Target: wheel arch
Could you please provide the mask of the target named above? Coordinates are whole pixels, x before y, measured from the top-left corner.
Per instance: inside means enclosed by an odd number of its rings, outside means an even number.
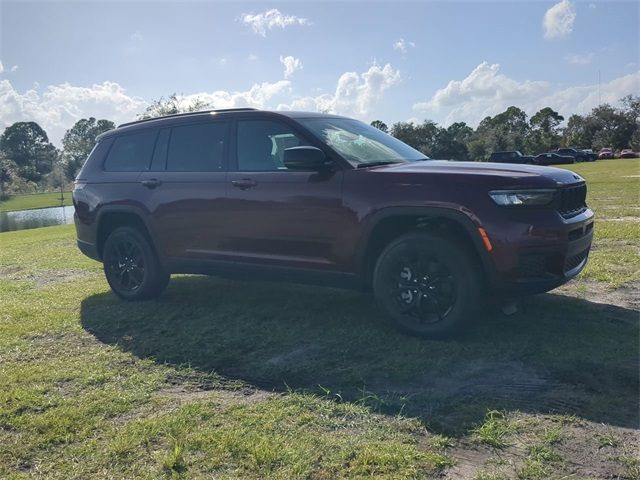
[[[119,227],[127,226],[138,229],[145,237],[157,255],[156,245],[152,238],[150,229],[144,219],[143,213],[138,208],[127,206],[108,206],[102,208],[98,215],[97,222],[96,245],[98,256],[102,260],[104,245],[109,234]]]
[[[491,260],[478,231],[478,225],[466,214],[457,210],[435,207],[390,207],[382,210],[373,215],[367,222],[360,240],[358,262],[357,268],[362,282],[365,288],[371,288],[373,272],[377,259],[387,245],[399,236],[409,233],[422,231],[456,239],[470,251],[478,261],[482,273],[487,279],[491,279]]]

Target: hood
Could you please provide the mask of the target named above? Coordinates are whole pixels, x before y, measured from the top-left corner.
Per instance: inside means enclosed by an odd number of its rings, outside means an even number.
[[[557,187],[584,181],[582,177],[568,170],[558,168],[529,165],[483,162],[463,162],[440,160],[421,161],[375,167],[370,171],[403,174],[459,175],[467,177],[487,177],[487,180],[493,179],[502,186],[512,184],[516,186],[545,187]]]

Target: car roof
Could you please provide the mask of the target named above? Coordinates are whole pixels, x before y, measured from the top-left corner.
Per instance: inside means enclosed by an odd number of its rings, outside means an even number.
[[[221,109],[182,113],[175,114],[138,120],[121,124],[116,128],[103,133],[95,139],[99,141],[105,138],[148,128],[152,128],[165,127],[187,123],[191,123],[194,121],[209,119],[213,116],[224,115],[224,117],[241,114],[244,116],[258,115],[263,116],[265,114],[296,119],[303,118],[348,118],[337,115],[314,112],[296,111],[282,111],[260,110],[252,108],[232,108],[230,109]]]

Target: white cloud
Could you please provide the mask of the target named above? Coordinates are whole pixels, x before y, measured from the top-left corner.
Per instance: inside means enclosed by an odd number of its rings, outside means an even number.
[[[280,80],[273,83],[266,82],[254,84],[249,90],[232,92],[224,91],[204,92],[187,95],[182,97],[187,104],[198,98],[205,102],[213,109],[248,107],[257,108],[261,109],[266,108],[271,100],[280,96],[291,94],[291,82],[287,80]]]
[[[554,5],[546,11],[543,20],[544,37],[547,39],[557,39],[566,37],[572,32],[574,23],[576,18],[576,12],[573,3],[569,0],[561,0],[560,2]]]
[[[51,140],[58,144],[66,130],[72,126],[78,119],[93,116],[99,118],[106,118],[119,123],[135,119],[136,115],[144,110],[146,103],[143,99],[127,95],[124,89],[116,83],[110,82],[105,82],[87,87],[81,87],[73,86],[67,83],[50,86],[41,92],[36,88],[21,93],[14,89],[9,80],[0,80],[0,128],[5,128],[17,121],[35,121],[45,128]]]
[[[140,55],[143,51],[144,37],[138,30],[130,35],[125,45],[124,50],[125,55],[130,56]]]
[[[258,56],[254,54],[249,54],[247,58],[248,61],[254,61],[258,60]]]
[[[17,65],[13,65],[10,70],[11,74],[12,73],[16,72],[19,68],[19,66]]]
[[[400,51],[405,56],[409,48],[415,48],[415,43],[410,41],[406,41],[404,38],[400,38],[400,39],[395,42],[394,41],[393,47],[394,49]]]
[[[121,86],[113,82],[105,82],[87,87],[73,86],[67,83],[47,87],[42,93],[35,88],[22,93],[16,91],[8,80],[0,80],[0,130],[18,121],[35,121],[41,125],[48,134],[51,141],[59,145],[63,135],[77,120],[91,116],[98,118],[105,118],[113,121],[117,124],[134,120],[148,107],[149,102],[139,97],[129,96]],[[212,108],[229,108],[242,107],[267,108],[270,101],[290,98],[292,84],[287,80],[280,80],[273,83],[266,82],[254,84],[249,90],[232,92],[222,91],[204,92],[181,96],[182,100],[187,104],[196,99],[206,102]]]
[[[250,13],[241,14],[240,21],[247,25],[257,34],[266,37],[268,31],[276,27],[283,29],[288,26],[295,25],[310,25],[311,23],[308,19],[295,16],[296,15],[286,15],[282,13],[277,9],[271,9],[261,13],[256,14]]]
[[[78,119],[91,117],[110,119],[118,124],[134,120],[149,104],[149,100],[130,95],[117,83],[107,81],[89,86],[76,86],[66,83],[41,88],[38,84],[23,92],[17,91],[9,81],[3,78],[0,82],[0,131],[16,121],[36,121],[43,127],[54,144],[59,145],[64,134]],[[272,82],[256,83],[246,90],[232,91],[219,90],[199,92],[179,97],[186,105],[197,99],[214,109],[219,108],[251,107],[258,108],[301,109],[339,113],[363,118],[370,114],[386,90],[400,82],[400,73],[389,64],[382,66],[375,64],[363,73],[347,72],[338,77],[334,93],[303,97],[294,95],[291,81],[286,78]],[[302,67],[301,62],[293,57],[283,57],[282,62],[285,67],[285,73]]]
[[[382,67],[374,63],[367,71],[360,74],[353,72],[347,72],[339,76],[334,94],[324,94],[313,97],[309,96],[298,98],[288,104],[280,104],[278,108],[283,109],[306,110],[343,114],[361,118],[367,117],[388,88],[398,84],[401,80],[400,73],[389,64]]]
[[[2,63],[2,61],[0,61],[0,74],[4,72],[4,67]]]
[[[296,58],[292,56],[285,56],[287,57],[280,56],[280,62],[284,67],[284,78],[288,78],[295,72],[299,70],[303,69],[303,65],[300,59]]]
[[[217,60],[217,64],[221,67],[223,67],[228,63],[228,59],[226,57],[222,57]]]
[[[565,56],[565,59],[569,64],[582,66],[591,64],[594,56],[593,51],[588,53],[580,54],[569,54]]]
[[[500,65],[484,62],[479,65],[463,80],[453,80],[445,87],[439,90],[427,101],[414,104],[414,109],[437,121],[447,125],[459,121],[464,121],[473,126],[477,125],[484,117],[502,112],[511,105],[519,106],[530,115],[547,105],[566,116],[576,113],[584,114],[599,104],[599,98],[604,103],[616,104],[623,96],[640,91],[640,71],[610,81],[601,85],[599,94],[597,85],[574,86],[563,88],[554,87],[549,82],[528,80],[518,81],[500,73]]]
[[[544,82],[526,81],[520,83],[499,73],[500,68],[499,64],[490,64],[482,62],[462,81],[454,80],[450,81],[446,87],[439,89],[431,99],[414,105],[414,109],[419,110],[439,112],[450,108],[476,111],[484,109],[491,110],[497,105],[508,104],[516,104],[527,98],[534,98],[544,93],[548,88],[548,84]]]

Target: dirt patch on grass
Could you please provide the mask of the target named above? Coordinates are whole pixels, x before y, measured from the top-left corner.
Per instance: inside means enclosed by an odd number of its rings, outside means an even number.
[[[637,430],[611,426],[573,419],[565,416],[532,416],[520,413],[511,414],[511,422],[516,426],[515,433],[509,436],[505,448],[494,448],[480,444],[471,437],[465,438],[447,452],[457,463],[444,474],[446,479],[473,480],[481,473],[492,474],[497,478],[541,478],[637,479],[634,460],[640,448],[640,443]],[[555,432],[555,438],[551,439],[549,432]],[[538,475],[531,475],[534,470]]]
[[[474,479],[479,472],[494,458],[494,452],[489,448],[479,446],[467,441],[458,444],[448,452],[448,455],[455,460],[456,464],[445,473],[445,479]]]
[[[44,288],[53,284],[78,280],[97,275],[95,273],[84,270],[76,269],[66,269],[62,270],[47,270],[39,271],[36,275],[30,276],[35,282],[36,288]]]
[[[39,270],[36,272],[30,272],[21,267],[13,264],[12,266],[0,267],[0,280],[11,280],[13,281],[26,280],[34,283],[34,287],[38,289],[44,288],[50,285],[59,283],[80,280],[97,275],[95,272],[79,269],[61,269]]]
[[[578,279],[555,290],[559,293],[566,294],[587,300],[594,303],[602,305],[604,311],[609,306],[613,306],[632,310],[640,312],[640,282],[632,282],[624,285],[616,289],[612,289],[605,284],[593,280],[585,279]]]
[[[23,270],[23,268],[17,265],[10,265],[12,266],[0,267],[0,279],[5,279],[9,280],[14,279],[14,275],[18,273]]]
[[[559,443],[556,449],[561,457],[565,459],[567,474],[580,478],[632,478],[627,475],[627,468],[620,458],[631,454],[637,456],[640,449],[638,431],[624,428],[582,421],[580,425],[570,425],[563,432],[567,439]]]
[[[259,389],[242,382],[231,380],[213,373],[206,374],[190,370],[181,369],[168,375],[166,385],[157,391],[157,395],[168,397],[181,403],[188,403],[192,401],[211,399],[218,400],[222,399],[226,402],[249,402],[260,401],[277,393]]]
[[[197,401],[212,400],[225,404],[246,403],[252,403],[262,401],[277,394],[275,393],[262,390],[246,388],[239,390],[226,390],[222,389],[208,390],[195,389],[183,386],[171,386],[173,387],[164,388],[155,392],[160,396],[168,397],[172,400],[176,401],[180,404],[185,404]]]
[[[621,216],[623,217],[609,218],[603,218],[599,219],[599,221],[603,221],[624,222],[640,222],[640,217],[634,216]]]

